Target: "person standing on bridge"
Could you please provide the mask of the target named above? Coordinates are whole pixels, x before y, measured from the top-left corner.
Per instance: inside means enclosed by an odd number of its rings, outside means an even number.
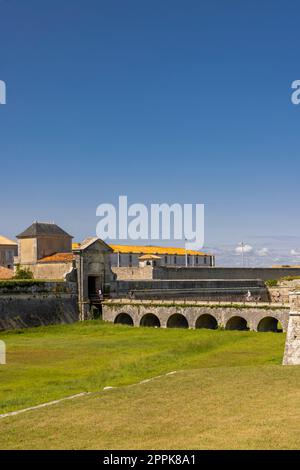
[[[101,302],[103,300],[103,296],[102,291],[101,289],[98,290],[98,295]]]
[[[246,300],[249,301],[251,300],[252,296],[251,292],[249,289],[246,295]]]

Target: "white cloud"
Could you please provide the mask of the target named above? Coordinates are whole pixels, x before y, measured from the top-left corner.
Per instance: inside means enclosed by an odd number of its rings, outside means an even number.
[[[263,248],[262,248],[258,250],[257,249],[257,254],[260,256],[265,256],[269,255],[269,249],[265,247]]]
[[[300,254],[300,252],[294,249],[291,249],[291,252],[290,252],[292,256],[299,256]]]
[[[251,253],[253,251],[253,247],[251,245],[245,244],[242,246],[241,244],[235,248],[236,253],[238,254],[242,254],[242,253],[246,254],[247,253]]]

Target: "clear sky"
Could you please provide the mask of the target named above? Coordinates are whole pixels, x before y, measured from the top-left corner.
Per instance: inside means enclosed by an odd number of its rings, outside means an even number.
[[[0,0],[0,78],[7,84],[7,105],[0,105],[0,204],[1,210],[0,233],[12,237],[36,220],[57,222],[77,239],[96,234],[96,206],[102,202],[115,202],[119,194],[128,195],[129,202],[158,203],[204,203],[206,207],[206,241],[208,245],[230,243],[257,236],[294,236],[300,234],[299,199],[300,159],[300,107],[291,104],[291,82],[300,78],[300,1],[256,0],[251,1],[228,0],[20,0]]]

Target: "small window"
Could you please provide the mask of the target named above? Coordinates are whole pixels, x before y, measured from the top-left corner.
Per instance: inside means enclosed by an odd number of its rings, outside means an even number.
[[[195,261],[198,266],[199,262],[198,256],[196,256]]]
[[[129,265],[131,268],[132,264],[132,254],[129,254]]]
[[[188,254],[187,259],[187,263],[189,266],[190,262],[190,257]]]
[[[208,258],[204,257],[204,264],[207,264],[207,259]]]
[[[177,264],[177,259],[175,255],[174,258],[174,264]]]
[[[169,257],[165,256],[165,264],[169,263],[168,262],[168,258]]]

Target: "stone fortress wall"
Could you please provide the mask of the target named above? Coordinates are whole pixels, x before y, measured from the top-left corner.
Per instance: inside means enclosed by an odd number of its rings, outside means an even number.
[[[33,282],[29,281],[12,284],[8,282],[0,284],[0,330],[4,330],[45,325],[64,323],[73,323],[79,319],[78,308],[77,287],[76,283],[64,282]]]

